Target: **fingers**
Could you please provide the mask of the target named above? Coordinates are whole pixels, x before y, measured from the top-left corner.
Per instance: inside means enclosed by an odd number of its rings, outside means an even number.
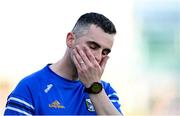
[[[84,46],[80,48],[80,46],[76,46],[73,51],[74,54],[76,59],[76,64],[77,62],[79,66],[84,68],[86,67],[90,67],[88,66],[92,67],[92,66],[94,67],[95,65],[95,67],[104,69],[106,64],[109,57],[107,56],[106,56],[101,60],[100,64],[97,62],[95,57],[87,46]],[[84,47],[84,51],[83,49]]]
[[[101,68],[104,70],[105,67],[108,59],[109,59],[109,56],[105,56],[107,57],[104,57],[100,63]]]
[[[96,66],[99,66],[98,62],[96,61],[95,57],[90,50],[90,49],[85,46],[84,47],[85,51],[88,58],[91,63]]]
[[[93,82],[99,81],[100,80],[105,67],[107,61],[109,57],[107,56],[102,59],[100,63],[97,62],[95,57],[91,50],[86,46],[79,46],[77,45],[73,50],[73,60],[75,65],[77,69],[79,78],[85,86],[87,86]]]
[[[73,48],[73,55],[74,53],[73,58],[75,64],[79,70],[84,69],[86,67],[84,61],[75,48],[74,50]]]
[[[81,57],[85,64],[86,65],[91,65],[91,64],[88,58],[83,50],[78,46],[76,47],[77,49],[77,51]]]

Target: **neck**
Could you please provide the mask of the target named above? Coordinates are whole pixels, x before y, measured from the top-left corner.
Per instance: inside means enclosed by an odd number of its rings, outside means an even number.
[[[71,80],[78,80],[78,76],[76,68],[72,62],[72,61],[68,52],[67,50],[63,58],[57,62],[51,65],[50,68],[50,69],[58,75],[66,79]]]

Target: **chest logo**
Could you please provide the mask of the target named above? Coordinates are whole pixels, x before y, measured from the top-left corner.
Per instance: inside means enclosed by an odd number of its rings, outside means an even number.
[[[56,100],[54,101],[50,104],[49,105],[50,108],[66,108],[62,105],[61,105],[59,101]]]
[[[88,111],[93,112],[95,111],[95,109],[90,99],[86,99],[86,106],[88,110]]]

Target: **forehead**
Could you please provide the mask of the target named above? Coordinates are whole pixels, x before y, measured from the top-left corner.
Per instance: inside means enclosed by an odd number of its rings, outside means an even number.
[[[113,44],[114,39],[114,35],[112,34],[105,33],[102,29],[94,25],[91,25],[88,32],[85,36],[88,38],[87,41],[90,40],[88,41],[93,41],[97,43],[101,46],[105,48],[111,48]]]

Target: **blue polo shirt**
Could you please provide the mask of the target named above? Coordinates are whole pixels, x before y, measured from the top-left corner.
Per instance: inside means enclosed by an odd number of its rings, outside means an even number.
[[[88,94],[84,91],[84,85],[79,81],[74,81],[68,80],[60,76],[55,73],[49,68],[49,64],[39,71],[32,74],[22,79],[16,87],[8,97],[8,98],[4,115],[14,115],[12,114],[19,115],[96,115],[96,113]],[[116,93],[112,87],[111,88],[110,84],[103,81],[101,81],[106,92],[109,98],[116,108],[121,112],[120,109],[119,99]]]

